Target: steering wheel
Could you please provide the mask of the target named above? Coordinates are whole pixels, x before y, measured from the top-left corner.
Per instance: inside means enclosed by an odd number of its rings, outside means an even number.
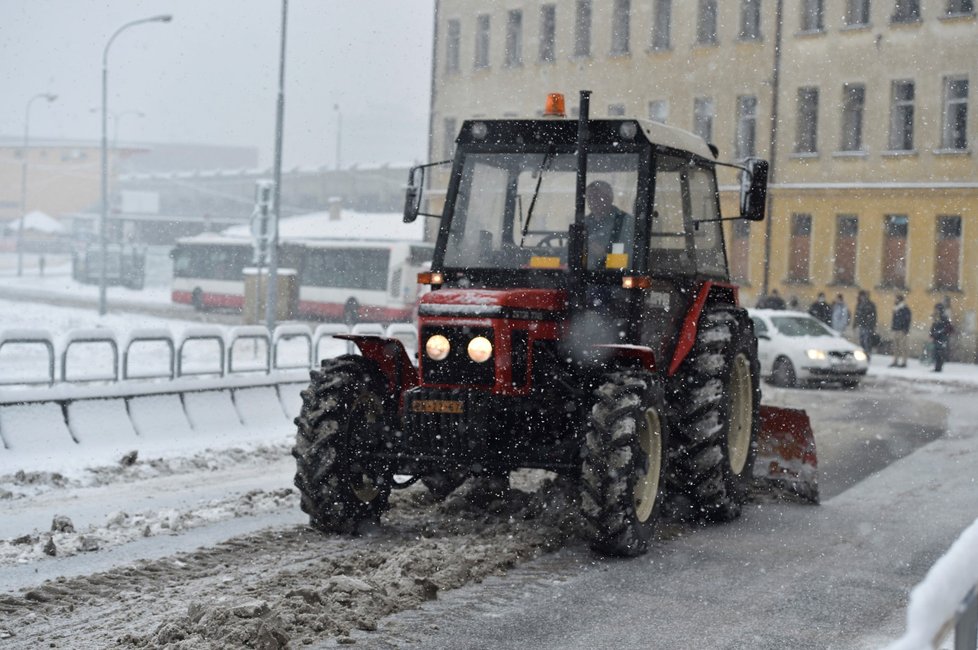
[[[554,232],[545,236],[533,246],[536,248],[547,248],[551,249],[560,248],[566,248],[566,243],[569,238],[567,233],[561,232]]]

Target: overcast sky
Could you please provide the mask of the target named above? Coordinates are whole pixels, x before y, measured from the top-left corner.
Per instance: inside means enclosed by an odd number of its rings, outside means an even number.
[[[119,122],[119,141],[231,144],[258,146],[263,165],[271,163],[273,153],[281,13],[281,0],[0,0],[0,135],[23,137],[26,104],[34,94],[51,91],[59,96],[53,104],[37,100],[31,110],[31,137],[100,138],[99,108],[102,51],[113,32],[127,22],[160,14],[173,14],[171,23],[152,23],[130,27],[114,41],[109,54],[109,112],[140,111],[146,116],[124,115]],[[284,165],[335,165],[337,116],[333,106],[338,103],[342,117],[342,163],[407,162],[425,157],[429,106],[433,0],[290,0],[287,36]]]

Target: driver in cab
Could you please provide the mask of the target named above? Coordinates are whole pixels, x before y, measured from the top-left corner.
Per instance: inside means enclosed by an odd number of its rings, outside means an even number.
[[[633,217],[613,204],[614,194],[611,184],[602,180],[595,180],[587,186],[585,196],[590,213],[584,219],[588,230],[587,267],[592,270],[627,267],[629,261],[626,253],[630,252],[634,229]]]

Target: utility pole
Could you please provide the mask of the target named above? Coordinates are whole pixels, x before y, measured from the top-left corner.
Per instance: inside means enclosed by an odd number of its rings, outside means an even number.
[[[287,14],[288,0],[282,0],[281,38],[275,138],[273,204],[272,221],[270,230],[271,236],[269,241],[268,260],[269,269],[267,287],[266,314],[266,322],[269,333],[274,330],[277,314],[277,282],[278,260],[279,224],[281,213],[281,177],[284,110],[284,90]]]
[[[770,146],[768,186],[765,227],[763,276],[762,296],[769,294],[771,257],[773,230],[773,217],[774,195],[773,188],[776,180],[779,115],[780,74],[783,37],[783,8],[784,0],[777,0],[775,12],[775,35],[773,69],[771,86],[772,92],[772,102],[770,126]]]

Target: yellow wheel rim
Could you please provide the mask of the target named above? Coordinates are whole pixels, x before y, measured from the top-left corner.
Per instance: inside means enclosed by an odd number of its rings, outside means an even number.
[[[739,476],[744,470],[749,455],[753,420],[753,389],[750,365],[750,361],[746,355],[741,353],[737,355],[734,359],[729,388],[730,400],[731,398],[729,429],[727,437],[728,457],[732,473]]]
[[[638,440],[641,451],[647,456],[647,471],[638,478],[635,484],[633,495],[636,518],[641,522],[646,522],[651,516],[657,497],[659,483],[662,466],[662,436],[661,423],[658,413],[655,409],[647,409],[644,416],[639,423]]]

